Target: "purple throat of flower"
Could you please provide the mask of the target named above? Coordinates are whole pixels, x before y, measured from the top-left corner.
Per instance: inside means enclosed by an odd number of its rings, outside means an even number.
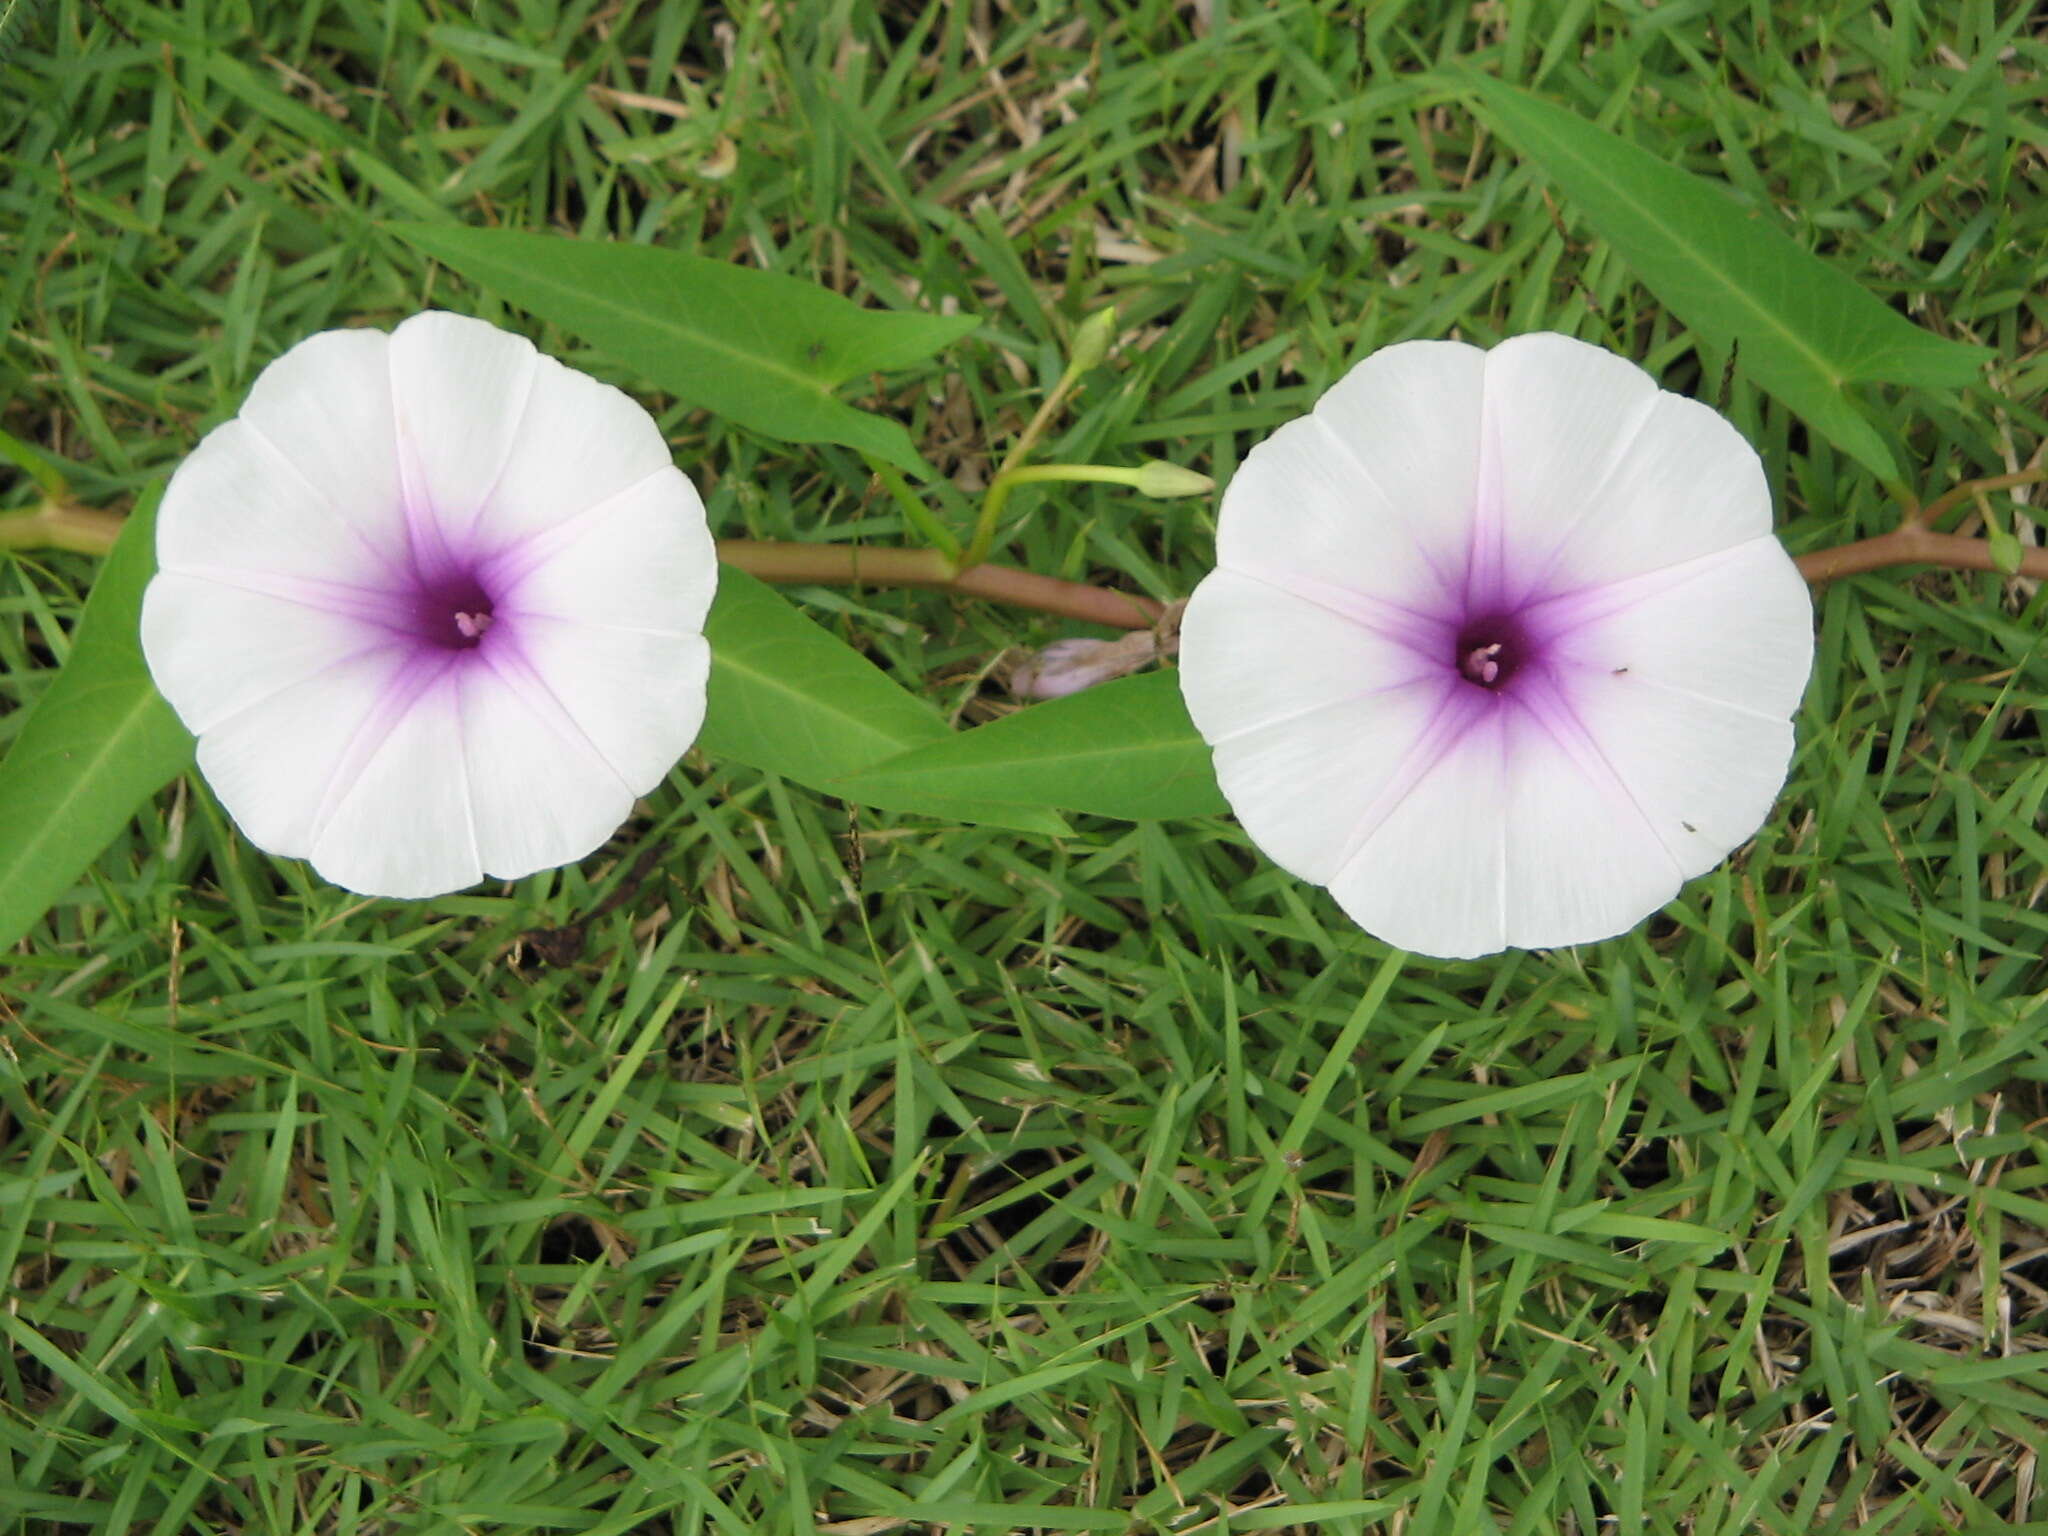
[[[1456,669],[1466,683],[1491,692],[1505,691],[1523,668],[1538,657],[1539,649],[1515,613],[1488,613],[1459,624],[1452,653]]]
[[[296,578],[272,578],[265,588],[307,604],[350,617],[381,637],[376,644],[401,648],[409,655],[410,670],[437,677],[452,665],[495,664],[516,657],[517,593],[522,572],[520,548],[463,547],[452,541],[428,551],[410,543],[392,559],[375,585],[358,586]]]
[[[473,567],[459,567],[448,574],[429,581],[412,572],[399,579],[411,581],[409,622],[404,626],[414,640],[442,651],[474,650],[482,645],[493,626],[497,606],[493,593]]]
[[[1590,619],[1633,605],[1627,586],[1572,588],[1538,579],[1516,593],[1503,592],[1495,582],[1490,591],[1451,590],[1409,635],[1419,658],[1433,662],[1421,675],[1440,680],[1440,723],[1455,739],[1498,711],[1506,711],[1513,731],[1534,727],[1575,738],[1585,735],[1579,716],[1584,658],[1576,654],[1572,639]]]

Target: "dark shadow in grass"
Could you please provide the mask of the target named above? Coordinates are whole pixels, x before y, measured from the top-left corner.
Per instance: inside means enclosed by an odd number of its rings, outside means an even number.
[[[555,1347],[567,1336],[541,1319],[528,1319],[522,1339],[522,1351],[527,1364],[536,1369],[545,1369],[557,1359]]]
[[[582,917],[560,927],[529,929],[519,936],[526,950],[551,967],[572,965],[582,959],[589,926],[634,898],[648,881],[665,851],[663,845],[657,842],[645,848],[611,893]]]
[[[599,1261],[607,1255],[605,1245],[589,1221],[582,1217],[573,1215],[557,1219],[544,1230],[540,1238],[538,1260],[541,1264],[555,1266]]]

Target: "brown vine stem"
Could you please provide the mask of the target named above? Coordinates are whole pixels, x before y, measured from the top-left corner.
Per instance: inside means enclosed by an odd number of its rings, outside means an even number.
[[[1799,556],[1795,563],[1807,582],[1814,584],[1899,565],[1923,564],[1963,570],[2000,571],[1987,541],[1936,532],[1917,521],[1908,522],[1886,534]],[[2048,549],[2029,548],[2022,550],[2017,571],[2009,573],[2048,580]]]
[[[980,564],[957,571],[940,551],[744,540],[719,540],[719,558],[768,582],[904,586],[945,590],[1114,628],[1141,629],[1152,626],[1163,605],[1145,596],[1048,577],[1002,565]]]
[[[936,549],[873,548],[754,540],[721,540],[717,549],[720,559],[769,582],[923,588],[947,591],[1117,629],[1151,628],[1161,613],[1161,603],[1137,594],[1053,578],[1007,566],[983,563],[956,571],[945,555]],[[1797,568],[1810,584],[1897,566],[1918,564],[1987,572],[2000,571],[1988,541],[1936,531],[1931,525],[1975,496],[2048,480],[2048,467],[1964,483],[1924,508],[1910,510],[1891,532],[1797,557]],[[102,556],[110,550],[124,520],[113,513],[52,500],[35,509],[0,515],[0,549],[60,548]],[[2048,549],[2027,547],[2020,552],[2017,574],[2048,581]]]
[[[2023,548],[2016,571],[2005,573],[1998,564],[1987,541],[1934,531],[1941,520],[1959,507],[1989,493],[2007,491],[2048,480],[2048,468],[2038,467],[1963,482],[1923,507],[1908,500],[1898,526],[1886,534],[1810,553],[1794,562],[1810,584],[1901,565],[1922,564],[2048,579],[2048,549]]]
[[[2037,467],[2012,473],[1963,482],[1924,508],[1909,508],[1901,524],[1932,528],[1950,512],[1978,495],[2012,489],[2048,480],[2048,467]]]

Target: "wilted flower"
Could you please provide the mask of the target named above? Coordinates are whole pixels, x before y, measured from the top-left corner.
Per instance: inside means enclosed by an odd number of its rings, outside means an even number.
[[[1168,604],[1149,629],[1133,631],[1113,640],[1070,638],[1053,642],[1021,659],[1010,671],[1008,681],[1011,692],[1020,699],[1047,700],[1064,697],[1134,673],[1177,651],[1179,621],[1185,602]]]
[[[1157,643],[1149,631],[1139,631],[1115,640],[1072,638],[1055,641],[1024,658],[1010,673],[1009,686],[1015,697],[1030,700],[1049,700],[1066,696],[1137,671],[1157,658]]]
[[[528,341],[472,319],[430,312],[383,331],[329,331],[298,344],[262,372],[238,416],[211,432],[173,476],[158,513],[158,573],[145,596],[141,642],[159,688],[198,740],[198,766],[248,838],[274,854],[306,858],[329,880],[362,893],[414,897],[460,889],[487,874],[508,879],[585,856],[606,838],[694,739],[703,718],[709,652],[701,631],[717,578],[703,507],[647,413],[624,394],[539,354]]]
[[[1181,680],[1194,722],[1212,747],[1222,791],[1253,841],[1290,872],[1326,887],[1361,926],[1399,947],[1445,957],[1590,941],[1625,931],[1755,831],[1782,784],[1792,746],[1790,721],[1812,663],[1811,610],[1803,580],[1772,534],[1769,493],[1755,451],[1711,409],[1665,392],[1636,366],[1588,344],[1542,333],[1483,350],[1455,342],[1412,342],[1380,350],[1248,456],[1223,498],[1216,569],[1197,588],[1183,621]]]

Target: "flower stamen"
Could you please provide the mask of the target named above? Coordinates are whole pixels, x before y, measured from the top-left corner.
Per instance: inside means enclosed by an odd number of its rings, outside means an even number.
[[[1461,659],[1460,667],[1464,678],[1484,686],[1492,686],[1500,676],[1501,666],[1498,659],[1503,648],[1501,641],[1488,644],[1466,651]]]
[[[495,622],[495,596],[474,574],[458,570],[423,586],[414,593],[411,633],[422,641],[447,651],[465,651],[477,648]]]

